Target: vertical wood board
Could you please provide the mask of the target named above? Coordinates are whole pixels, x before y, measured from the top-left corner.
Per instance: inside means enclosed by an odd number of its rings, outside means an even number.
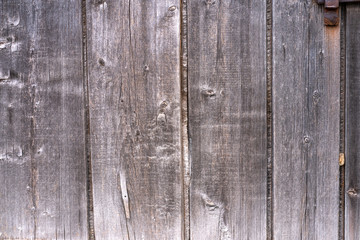
[[[0,157],[0,239],[87,239],[86,184],[86,164],[84,153],[83,94],[81,28],[81,10],[80,1],[73,0],[64,2],[48,1],[9,1],[5,0],[0,3],[1,7],[0,80],[0,116],[1,120]]]
[[[181,239],[181,166],[180,119],[180,2],[172,0],[158,1],[128,0],[93,1],[89,0],[87,4],[88,48],[88,76],[89,80],[92,166],[94,201],[94,224],[96,239]]]
[[[359,171],[360,167],[360,153],[359,149],[360,145],[359,137],[360,131],[359,125],[360,103],[360,24],[360,4],[350,4],[346,6],[346,74],[347,78],[346,82],[347,86],[346,97],[346,148],[345,177],[346,175],[345,186],[346,195],[345,204],[345,239],[350,240],[360,239],[360,203],[359,199],[360,179]]]
[[[339,27],[323,27],[323,15],[316,3],[309,1],[290,1],[276,0],[273,4],[273,128],[274,146],[273,144],[274,157],[273,179],[274,195],[273,220],[274,239],[337,239],[338,235],[339,187],[339,114],[340,50],[340,34]]]
[[[191,173],[190,200],[190,237],[195,240],[210,239],[266,239],[266,233],[266,107],[266,1],[210,1],[188,1],[188,64],[189,102],[189,125]]]

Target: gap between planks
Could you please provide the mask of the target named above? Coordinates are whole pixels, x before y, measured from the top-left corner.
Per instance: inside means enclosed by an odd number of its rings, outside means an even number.
[[[181,138],[181,161],[182,195],[182,238],[185,240],[190,240],[190,193],[189,189],[190,183],[190,166],[189,141],[190,141],[188,133],[189,126],[188,125],[188,81],[188,67],[187,28],[187,0],[180,0],[180,39],[181,37],[180,46],[180,80],[181,88],[180,86],[181,106],[181,132],[180,130]]]
[[[345,40],[346,32],[346,7],[341,5],[340,30],[340,120],[339,125],[340,135],[339,150],[340,154],[339,159],[339,217],[339,231],[338,235],[339,240],[345,240],[345,165],[344,167],[346,157],[344,156],[345,152],[345,120],[346,98],[346,38]],[[341,162],[341,154],[344,158],[345,161]]]
[[[83,89],[85,109],[84,113],[85,139],[85,145],[86,167],[86,173],[87,179],[86,183],[87,197],[87,217],[88,239],[91,240],[95,240],[94,220],[93,205],[93,197],[92,174],[91,149],[90,133],[91,133],[90,113],[89,104],[89,86],[88,77],[87,70],[88,72],[87,51],[87,23],[86,0],[81,0],[81,4],[82,36],[82,49],[83,53],[82,57],[83,65]]]
[[[273,240],[273,113],[272,115],[273,109],[272,89],[273,73],[273,68],[272,64],[273,58],[273,52],[272,50],[273,46],[272,39],[273,35],[272,22],[272,0],[267,0],[266,3],[266,79],[267,95],[266,108],[267,130],[267,193],[266,226],[266,235],[267,240]]]

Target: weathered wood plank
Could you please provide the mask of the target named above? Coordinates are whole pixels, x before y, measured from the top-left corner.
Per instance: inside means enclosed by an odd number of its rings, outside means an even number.
[[[0,239],[87,239],[86,204],[86,165],[84,150],[83,97],[81,31],[81,12],[80,1],[54,1],[4,0],[0,2],[1,36],[0,55],[1,72],[0,81],[0,120],[1,124],[0,157]]]
[[[359,152],[360,140],[359,136],[360,134],[359,120],[360,112],[360,37],[360,4],[350,4],[346,6],[346,76],[347,78],[346,83],[347,87],[346,96],[346,155],[345,174],[346,178],[345,183],[346,196],[345,201],[345,239],[350,240],[355,240],[360,238],[360,202],[359,198],[360,180],[360,176],[359,172],[360,166],[360,150]]]
[[[294,1],[276,0],[273,7],[273,78],[274,168],[274,198],[273,221],[274,239],[337,239],[338,235],[339,187],[339,166],[338,162],[339,154],[339,114],[340,50],[339,27],[323,27],[323,16],[316,3],[309,1]]]
[[[92,158],[95,234],[97,239],[181,239],[181,179],[180,102],[180,22],[179,1],[170,0],[148,1],[143,0],[99,1],[87,0],[88,34],[88,56]]]
[[[210,1],[188,1],[188,48],[189,116],[190,154],[191,163],[190,214],[190,229],[191,239],[197,240],[208,239],[266,239],[266,170],[267,163],[266,150],[266,1]]]
[[[31,165],[30,161],[31,141],[30,133],[31,125],[30,115],[32,106],[31,101],[28,101],[30,86],[28,76],[32,66],[25,60],[31,57],[23,44],[24,50],[17,52],[22,52],[21,57],[12,54],[12,49],[13,39],[11,35],[17,36],[17,42],[14,42],[14,49],[21,42],[26,45],[29,37],[27,32],[23,30],[29,17],[25,13],[25,6],[23,2],[20,6],[9,1],[2,1],[0,6],[0,43],[0,132],[0,224],[0,238],[5,238],[16,237],[23,238],[33,236],[33,218],[31,213],[32,207],[31,187],[30,183],[31,175]],[[15,70],[23,73],[24,77],[10,76],[10,69],[15,74]],[[20,26],[20,18],[22,21]],[[16,27],[24,27],[19,29]]]

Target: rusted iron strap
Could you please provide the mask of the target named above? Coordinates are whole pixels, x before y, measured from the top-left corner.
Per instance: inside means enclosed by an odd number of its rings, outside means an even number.
[[[360,2],[360,0],[339,0],[339,3],[349,3],[356,2]],[[325,0],[317,0],[317,3],[321,5],[324,4],[325,4]]]
[[[339,23],[339,4],[342,3],[360,2],[360,0],[317,0],[317,3],[325,5],[324,14],[324,24],[328,26],[337,26]]]
[[[325,8],[324,11],[324,24],[327,26],[337,26],[339,23],[339,8],[331,9],[333,8]]]
[[[339,0],[325,0],[325,9],[335,9],[339,8]]]

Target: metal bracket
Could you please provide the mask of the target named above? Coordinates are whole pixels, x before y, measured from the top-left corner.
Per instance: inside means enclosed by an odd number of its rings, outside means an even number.
[[[349,3],[360,2],[360,0],[316,0],[318,4],[325,5],[324,8],[324,24],[327,26],[337,26],[339,23],[339,4],[342,3]]]

